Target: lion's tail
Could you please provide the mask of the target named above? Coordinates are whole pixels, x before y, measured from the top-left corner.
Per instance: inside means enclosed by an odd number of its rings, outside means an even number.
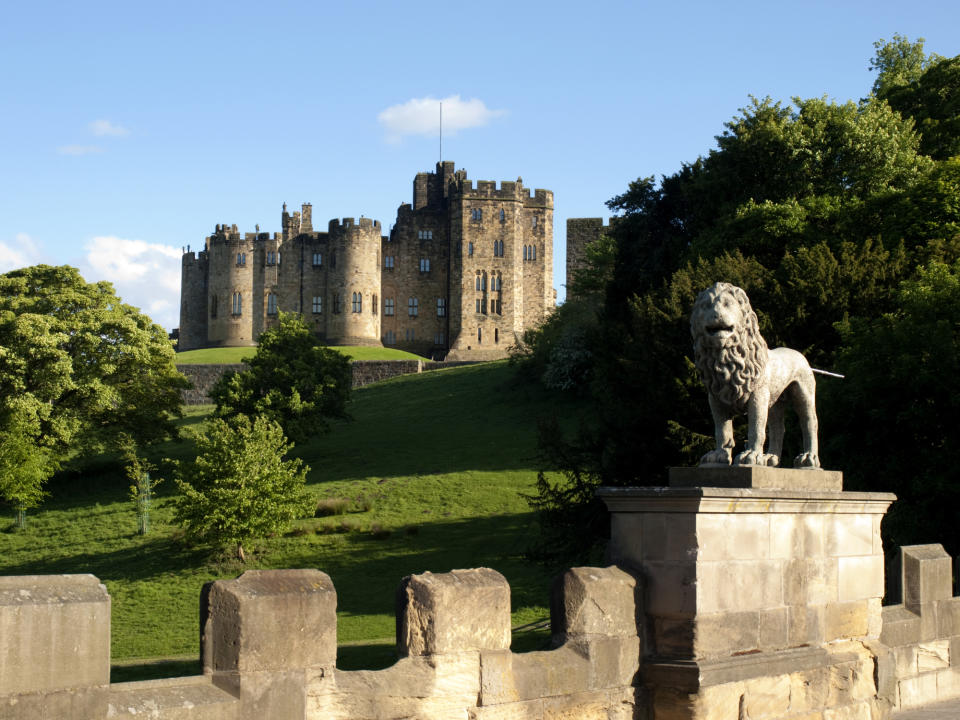
[[[844,375],[824,370],[810,367],[812,372],[818,374],[836,378],[844,379],[845,377]]]

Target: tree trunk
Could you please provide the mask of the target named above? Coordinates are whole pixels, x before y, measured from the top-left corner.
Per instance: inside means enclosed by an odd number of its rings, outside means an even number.
[[[16,518],[15,525],[18,530],[22,530],[25,529],[25,524],[26,508],[22,506],[18,506],[16,512]]]

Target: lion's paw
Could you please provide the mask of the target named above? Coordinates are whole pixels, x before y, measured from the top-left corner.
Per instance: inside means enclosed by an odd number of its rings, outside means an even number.
[[[731,465],[731,454],[730,450],[724,449],[717,449],[704,454],[700,460],[700,465],[711,464]]]
[[[766,465],[768,456],[761,451],[756,451],[748,450],[739,454],[735,459],[734,464],[739,465]]]
[[[820,462],[817,454],[813,453],[803,453],[794,459],[794,468],[820,468]]]
[[[770,467],[779,467],[780,463],[780,459],[779,456],[772,454],[765,455],[766,461],[766,465]]]

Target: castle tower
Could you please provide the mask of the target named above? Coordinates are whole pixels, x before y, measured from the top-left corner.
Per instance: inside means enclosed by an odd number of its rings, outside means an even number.
[[[325,330],[326,342],[335,345],[380,345],[380,310],[379,305],[381,290],[380,259],[381,223],[367,218],[361,218],[356,223],[352,217],[341,220],[330,220],[328,233],[327,304]]]
[[[259,303],[254,300],[254,249],[252,236],[241,236],[236,225],[229,226],[217,226],[217,231],[206,240],[209,266],[208,287],[208,346],[247,346],[255,344],[254,323],[254,310]]]
[[[181,282],[181,300],[178,349],[182,351],[206,346],[208,341],[208,307],[207,303],[208,289],[208,253],[203,250],[198,253],[186,252],[182,257]]]

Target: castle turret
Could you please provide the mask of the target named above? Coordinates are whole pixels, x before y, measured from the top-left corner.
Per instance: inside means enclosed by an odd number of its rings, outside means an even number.
[[[208,254],[204,250],[198,253],[185,252],[182,257],[181,284],[181,301],[178,349],[182,351],[206,346],[208,342],[208,306],[207,302],[208,288]]]
[[[381,288],[380,261],[381,223],[362,217],[358,221],[348,218],[329,222],[329,258],[327,272],[327,306],[330,310],[326,318],[326,342],[336,345],[381,345],[379,303]]]

